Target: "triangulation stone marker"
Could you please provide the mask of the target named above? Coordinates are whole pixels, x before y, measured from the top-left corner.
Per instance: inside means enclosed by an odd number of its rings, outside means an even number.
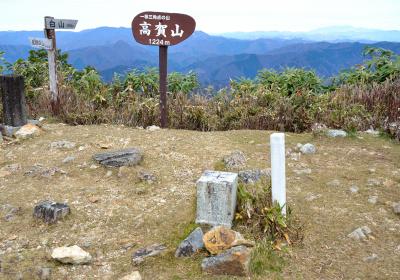
[[[235,214],[238,180],[238,175],[235,173],[215,171],[205,171],[201,177],[197,182],[197,212],[196,223],[214,226],[222,225],[231,228],[233,219]]]

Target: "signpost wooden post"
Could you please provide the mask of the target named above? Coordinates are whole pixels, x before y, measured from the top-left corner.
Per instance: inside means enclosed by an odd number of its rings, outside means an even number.
[[[56,19],[53,17],[46,16],[44,20],[45,26],[45,38],[51,41],[50,48],[42,47],[48,50],[49,79],[49,86],[51,94],[51,103],[52,111],[54,115],[58,115],[60,110],[59,98],[57,80],[57,61],[56,34],[55,29],[75,29],[78,20],[60,19]],[[31,40],[31,43],[37,43],[36,46],[39,45],[37,41]]]
[[[162,129],[168,126],[167,88],[167,69],[168,47],[178,44],[188,38],[195,31],[196,23],[194,19],[187,15],[174,13],[154,12],[144,12],[137,15],[132,22],[132,32],[136,41],[142,44],[147,45],[159,46],[159,74],[160,82],[159,86],[160,98],[160,122]]]

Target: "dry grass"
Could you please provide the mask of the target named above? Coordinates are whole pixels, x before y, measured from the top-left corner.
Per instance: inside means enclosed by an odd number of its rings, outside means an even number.
[[[330,127],[345,129],[349,131],[364,131],[372,127],[383,130],[387,129],[388,123],[399,121],[400,117],[400,79],[395,81],[365,86],[344,86],[331,93],[317,94],[309,92],[299,92],[290,96],[285,96],[280,92],[271,91],[260,86],[251,93],[241,96],[232,97],[225,93],[207,98],[203,96],[196,95],[189,97],[183,94],[175,94],[170,96],[168,101],[169,115],[169,127],[173,128],[206,131],[241,129],[251,129],[274,130],[297,132],[309,131],[312,125],[317,122],[325,124]],[[159,109],[157,97],[149,98],[134,92],[106,94],[102,102],[97,102],[79,94],[74,89],[63,85],[60,97],[61,113],[58,117],[59,120],[73,125],[107,124],[122,124],[133,127],[140,126],[145,127],[159,122]],[[30,115],[34,117],[47,115],[50,110],[49,92],[45,91],[38,91],[35,98],[31,98],[28,102]]]

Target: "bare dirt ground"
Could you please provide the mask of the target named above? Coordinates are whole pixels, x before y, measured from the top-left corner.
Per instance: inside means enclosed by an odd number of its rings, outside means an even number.
[[[144,279],[234,279],[230,277],[213,277],[202,274],[200,268],[201,255],[192,259],[176,260],[173,255],[176,247],[193,226],[195,211],[195,183],[205,169],[211,169],[224,156],[235,150],[242,150],[248,158],[248,168],[269,168],[269,131],[198,132],[179,130],[148,131],[118,126],[67,126],[60,124],[46,124],[42,136],[16,143],[2,145],[0,149],[0,279],[37,279],[37,269],[45,267],[52,268],[52,279],[117,279],[138,269]],[[317,148],[316,154],[287,159],[288,189],[288,202],[294,213],[304,225],[304,244],[290,248],[284,256],[285,264],[282,271],[251,277],[255,279],[400,279],[400,217],[393,213],[392,203],[400,201],[400,145],[389,140],[364,134],[360,137],[342,139],[316,138],[309,134],[290,134],[286,136],[287,148],[293,148],[298,143],[313,143]],[[91,159],[93,154],[103,151],[100,146],[109,146],[109,150],[130,147],[140,147],[144,152],[144,160],[140,166],[120,170],[101,167]],[[50,226],[34,220],[32,216],[34,204],[46,199],[69,203],[73,213],[62,221]],[[75,244],[91,253],[94,261],[89,265],[73,266],[59,264],[50,258],[52,248]],[[131,262],[131,253],[138,249],[154,243],[165,243],[169,249],[165,255],[148,259],[136,269]],[[368,226],[372,231],[372,237],[366,241],[356,241],[346,236],[360,226]],[[139,181],[137,173],[142,169],[157,175],[157,182],[150,185]],[[51,149],[50,143],[61,140],[76,142],[76,147],[68,149]],[[10,207],[21,209],[5,220]],[[76,160],[66,163],[61,162],[68,156],[74,156]],[[377,196],[376,205],[367,201],[372,196]],[[310,174],[295,174],[307,169],[312,169]],[[352,186],[358,186],[358,193],[349,192]],[[333,180],[339,180],[337,186],[326,185]],[[32,168],[38,164],[42,165],[42,172]],[[365,260],[373,254],[378,256],[372,260]]]

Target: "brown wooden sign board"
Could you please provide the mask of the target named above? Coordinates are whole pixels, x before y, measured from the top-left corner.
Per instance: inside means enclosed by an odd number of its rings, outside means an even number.
[[[144,12],[137,15],[132,22],[132,32],[135,39],[138,42],[145,45],[166,46],[173,46],[187,39],[195,30],[196,24],[194,19],[188,15],[175,13],[151,12]]]
[[[144,12],[137,15],[132,22],[132,34],[136,41],[142,44],[147,45],[159,46],[159,67],[160,83],[159,87],[160,97],[160,123],[162,128],[166,128],[168,124],[167,93],[167,67],[168,47],[178,44],[185,40],[192,35],[196,27],[196,23],[194,19],[188,15],[175,13],[153,12]]]

